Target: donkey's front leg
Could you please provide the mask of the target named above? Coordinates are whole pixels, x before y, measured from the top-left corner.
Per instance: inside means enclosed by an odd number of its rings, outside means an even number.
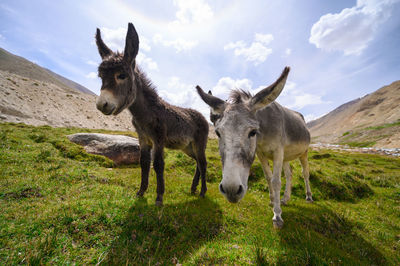
[[[148,187],[149,171],[150,171],[151,157],[150,152],[151,148],[149,145],[145,144],[141,144],[140,147],[141,151],[140,152],[140,156],[141,176],[141,183],[139,191],[137,192],[137,196],[142,197],[146,191]]]
[[[284,162],[283,165],[283,167],[286,179],[286,185],[283,198],[281,202],[282,205],[287,205],[288,201],[289,201],[291,196],[292,180],[292,173],[291,169],[290,164],[289,162]]]
[[[156,173],[157,183],[157,192],[156,205],[161,206],[163,203],[163,196],[165,189],[164,179],[163,176],[164,169],[163,148],[165,148],[161,145],[155,145],[154,148],[154,159],[153,166]]]
[[[261,163],[265,178],[266,178],[268,185],[269,194],[270,200],[270,206],[273,206],[274,199],[273,194],[273,190],[271,182],[272,178],[272,174],[268,160],[268,158],[264,157],[262,153],[257,153],[257,155]]]
[[[281,208],[280,194],[281,184],[281,176],[283,161],[283,150],[279,150],[274,153],[273,164],[273,173],[271,182],[273,195],[273,210],[274,214],[273,219],[273,226],[278,229],[282,228],[284,223],[284,222],[281,216],[282,211]]]

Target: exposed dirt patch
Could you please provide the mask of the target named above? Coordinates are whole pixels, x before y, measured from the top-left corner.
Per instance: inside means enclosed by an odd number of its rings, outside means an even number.
[[[38,188],[25,188],[20,191],[14,192],[5,193],[2,197],[8,199],[16,199],[27,198],[38,197],[42,197],[44,196],[40,193],[40,189]]]

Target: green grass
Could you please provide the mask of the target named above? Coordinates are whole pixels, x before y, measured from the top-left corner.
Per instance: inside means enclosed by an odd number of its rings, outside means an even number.
[[[400,121],[398,121],[396,122],[390,123],[378,126],[374,126],[365,128],[367,130],[377,130],[386,128],[391,127],[400,126]]]
[[[151,171],[149,190],[141,200],[134,196],[140,185],[140,166],[113,167],[113,163],[104,157],[87,154],[81,147],[68,141],[65,135],[90,130],[27,126],[22,124],[0,124],[0,264],[112,264],[116,265],[173,264],[180,263],[185,265],[210,264],[309,265],[400,265],[400,160],[384,156],[327,151],[310,152],[310,179],[315,203],[306,204],[300,166],[297,161],[293,163],[293,194],[288,206],[283,206],[284,229],[277,231],[272,228],[272,212],[269,202],[268,190],[258,160],[253,164],[249,181],[249,191],[239,204],[229,204],[217,190],[221,175],[221,168],[216,140],[210,140],[207,148],[208,170],[208,191],[204,199],[189,194],[190,187],[195,168],[194,162],[179,151],[165,150],[166,190],[163,207],[156,207],[154,203],[156,194],[155,173]]]
[[[375,145],[376,143],[376,141],[364,141],[360,142],[352,141],[350,142],[346,142],[347,145],[351,147],[371,147]]]
[[[390,123],[377,126],[367,127],[363,126],[359,126],[355,131],[348,131],[342,134],[342,135],[339,139],[338,143],[342,145],[347,145],[351,147],[372,147],[376,145],[378,141],[388,138],[400,130],[400,121]]]

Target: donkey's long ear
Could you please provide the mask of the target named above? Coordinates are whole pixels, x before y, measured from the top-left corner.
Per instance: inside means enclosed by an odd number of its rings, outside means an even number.
[[[134,59],[135,59],[139,49],[139,38],[135,28],[132,23],[128,23],[128,29],[126,39],[125,49],[124,52],[124,60],[130,64],[131,64]]]
[[[98,28],[97,27],[96,34],[95,39],[96,37],[96,42],[98,49],[100,55],[102,59],[103,59],[108,56],[112,54],[113,52],[106,46],[101,37],[100,29]]]
[[[219,98],[214,96],[209,92],[208,94],[203,91],[200,86],[196,86],[197,91],[200,96],[205,103],[206,103],[211,107],[213,112],[216,113],[220,114],[224,111],[225,107],[225,102]]]
[[[290,69],[290,67],[285,67],[280,77],[272,84],[266,88],[262,90],[252,97],[252,98],[249,103],[250,108],[254,112],[262,108],[263,108],[272,102],[279,96],[283,89],[285,85]]]

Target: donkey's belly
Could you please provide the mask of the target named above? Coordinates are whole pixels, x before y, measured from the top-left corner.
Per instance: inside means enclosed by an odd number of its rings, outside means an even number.
[[[294,160],[298,158],[307,151],[308,147],[308,144],[306,143],[300,143],[296,144],[293,144],[285,147],[284,152],[284,161],[289,161]]]
[[[185,138],[181,138],[179,139],[168,139],[166,143],[166,147],[172,149],[184,149],[189,145],[190,141],[191,140],[186,140]]]

